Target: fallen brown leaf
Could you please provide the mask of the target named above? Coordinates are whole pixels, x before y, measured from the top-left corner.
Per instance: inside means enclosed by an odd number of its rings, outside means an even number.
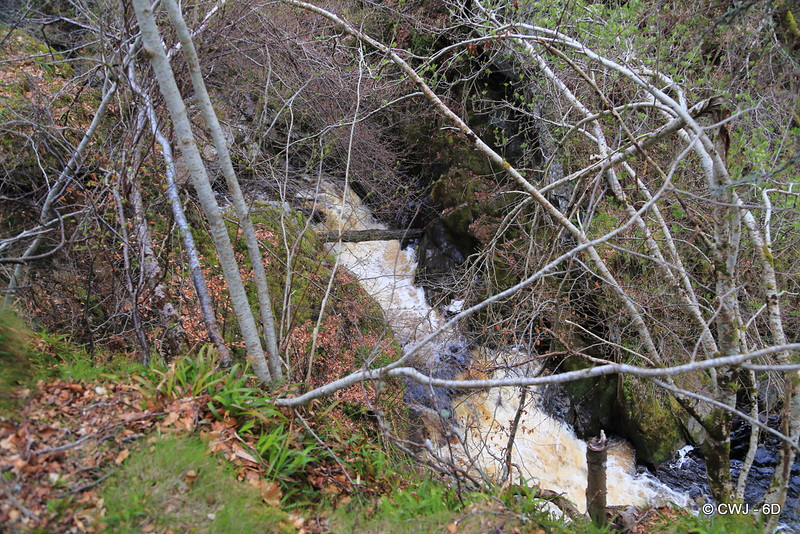
[[[124,449],[118,453],[114,460],[114,461],[117,465],[121,465],[122,462],[130,455],[130,451],[128,449]]]
[[[261,488],[261,496],[265,503],[272,506],[279,506],[282,495],[278,482],[274,481],[272,482],[263,484]]]
[[[187,485],[191,485],[193,483],[199,478],[199,474],[194,470],[192,469],[187,472],[184,478],[185,481]]]
[[[305,522],[305,518],[297,512],[292,512],[294,513],[289,514],[288,518],[291,523],[295,528],[300,529]]]
[[[251,455],[243,450],[239,448],[237,448],[234,452],[235,456],[243,460],[251,462],[255,464],[259,463],[258,462],[256,458],[255,458]]]

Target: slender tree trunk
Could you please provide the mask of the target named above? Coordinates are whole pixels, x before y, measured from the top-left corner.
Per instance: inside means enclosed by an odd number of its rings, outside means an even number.
[[[120,226],[120,234],[122,238],[124,270],[124,275],[126,287],[131,303],[131,316],[137,340],[139,344],[141,352],[141,362],[145,365],[150,364],[150,348],[148,340],[142,327],[138,304],[139,290],[139,286],[134,287],[132,276],[133,271],[130,260],[130,253],[132,248],[127,228],[127,219],[125,215],[122,197],[119,191],[121,181],[117,180],[112,189],[112,193],[116,201]]]
[[[759,428],[755,425],[751,425],[751,429],[747,455],[744,459],[737,483],[735,493],[735,498],[736,502],[743,502],[747,478],[753,463],[757,451],[760,432]],[[758,384],[755,372],[751,370],[749,373],[749,380],[751,409],[750,416],[754,419],[758,420],[759,411],[758,394]]]
[[[525,407],[528,392],[527,388],[523,387],[520,394],[518,407],[513,421],[510,430],[505,452],[504,467],[504,476],[502,477],[504,484],[510,483],[512,479],[512,461],[514,444],[518,430],[520,421],[522,416],[525,411]]]
[[[168,292],[163,283],[163,273],[153,249],[152,241],[146,220],[139,179],[135,178],[131,181],[129,197],[134,211],[134,224],[141,250],[143,275],[154,303],[159,312],[164,329],[169,354],[175,356],[185,353],[189,347],[188,338],[180,317],[177,311],[170,300]]]
[[[138,310],[138,300],[143,286],[147,286],[151,300],[160,317],[166,343],[166,356],[174,356],[187,352],[189,343],[180,317],[175,309],[163,284],[163,273],[154,252],[145,214],[141,192],[140,179],[131,173],[127,188],[127,198],[133,212],[133,227],[138,245],[137,255],[140,259],[139,280],[134,289],[131,277],[129,255],[133,248],[127,228],[125,210],[119,190],[119,183],[116,184],[113,191],[118,204],[118,210],[121,223],[121,232],[124,242],[124,257],[126,273],[126,282],[132,301],[132,316],[143,353],[143,363],[148,364],[150,355],[147,340],[142,330]],[[138,169],[141,162],[141,152],[136,146],[146,123],[146,107],[142,107],[138,112],[131,143],[133,155],[131,168]]]
[[[162,93],[168,106],[187,167],[191,175],[200,202],[205,212],[216,248],[219,261],[227,283],[231,300],[248,352],[248,357],[259,380],[267,383],[271,378],[259,337],[257,328],[237,264],[228,232],[209,180],[193,135],[185,107],[163,47],[152,9],[148,0],[132,0],[142,34],[145,50],[151,61]]]
[[[231,354],[220,332],[216,318],[213,303],[202,270],[200,259],[190,226],[186,218],[175,178],[176,172],[171,145],[158,126],[158,120],[149,95],[137,84],[135,70],[132,64],[128,69],[128,81],[134,92],[138,94],[143,101],[145,108],[145,112],[151,125],[151,132],[161,147],[165,165],[165,178],[167,195],[169,199],[175,221],[182,239],[189,263],[190,276],[198,298],[198,302],[209,338],[215,345],[219,354],[221,365],[228,366],[231,362]]]
[[[791,471],[796,455],[795,451],[791,445],[797,444],[800,437],[800,371],[786,371],[784,377],[784,407],[782,413],[782,431],[792,441],[783,443],[782,451],[770,485],[764,498],[765,504],[778,504],[782,510],[785,503],[791,475]],[[750,210],[746,209],[741,199],[736,198],[737,205],[743,212],[743,222],[758,254],[764,278],[766,293],[766,303],[768,311],[768,323],[774,344],[786,344],[786,337],[782,322],[782,316],[770,234],[770,220],[772,209],[768,196],[765,192],[763,196],[766,205],[765,228],[763,235],[758,223]],[[775,358],[779,365],[791,365],[788,350],[777,354]],[[774,515],[769,518],[767,525],[767,531],[775,531],[780,516]]]
[[[282,366],[278,350],[277,337],[270,294],[261,252],[249,212],[233,167],[226,141],[203,80],[198,57],[188,28],[183,18],[180,8],[175,0],[164,0],[167,12],[183,48],[183,53],[187,61],[197,102],[212,136],[233,203],[247,246],[250,258],[258,297],[263,329],[269,360],[269,369],[273,380],[282,380]]]

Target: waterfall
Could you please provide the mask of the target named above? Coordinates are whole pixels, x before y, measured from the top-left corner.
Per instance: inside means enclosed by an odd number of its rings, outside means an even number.
[[[370,242],[329,244],[329,252],[338,255],[339,264],[358,278],[363,288],[380,304],[400,344],[410,343],[436,330],[443,322],[442,317],[426,303],[423,289],[413,285],[416,264],[414,250],[401,248],[399,241],[374,241]],[[553,418],[540,409],[538,388],[530,388],[531,392],[519,424],[513,448],[512,461],[514,477],[522,476],[528,483],[563,494],[581,510],[585,511],[585,492],[587,481],[586,444],[563,422]],[[502,473],[511,425],[519,408],[520,390],[513,387],[501,387],[447,399],[453,412],[447,420],[450,432],[459,438],[456,445],[446,439],[435,445],[438,456],[447,458],[468,470],[474,470],[476,465],[488,476]],[[688,497],[673,491],[647,473],[637,473],[634,450],[623,440],[611,445],[608,455],[608,505],[643,505],[671,502],[684,506],[688,505]],[[349,189],[341,193],[329,182],[323,181],[316,192],[306,195],[326,217],[320,229],[326,231],[380,229],[387,228],[375,220],[356,194]],[[515,354],[477,350],[460,360],[464,345],[457,332],[427,348],[415,365],[427,368],[436,376],[437,365],[448,364],[451,371],[471,359],[514,360]],[[514,372],[527,372],[526,367],[517,367]]]

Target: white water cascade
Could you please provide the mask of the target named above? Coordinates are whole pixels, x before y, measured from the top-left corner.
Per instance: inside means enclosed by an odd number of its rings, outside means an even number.
[[[363,288],[381,305],[398,341],[406,345],[436,330],[442,323],[442,317],[426,303],[423,289],[413,285],[416,262],[413,250],[402,250],[399,241],[373,241],[369,242],[330,244],[330,251],[338,255],[339,264],[358,278]],[[570,427],[539,409],[538,391],[532,387],[515,439],[512,458],[514,477],[522,475],[528,483],[563,494],[582,511],[586,509],[585,492],[587,481],[586,443],[576,438]],[[501,387],[474,394],[457,397],[452,400],[452,432],[459,437],[457,446],[440,444],[439,457],[451,455],[452,460],[466,468],[470,458],[489,476],[502,473],[510,429],[519,405],[520,391],[514,387]],[[687,506],[687,497],[672,490],[647,473],[637,475],[634,450],[625,441],[619,441],[608,450],[608,505],[642,505],[672,502],[680,506]],[[381,229],[387,228],[375,220],[356,194],[349,189],[339,194],[331,183],[323,182],[315,194],[317,207],[326,217],[319,230],[334,231]],[[429,367],[437,362],[436,351],[446,351],[447,339],[429,348],[416,365]],[[475,351],[471,358],[514,358],[514,353],[486,355]]]

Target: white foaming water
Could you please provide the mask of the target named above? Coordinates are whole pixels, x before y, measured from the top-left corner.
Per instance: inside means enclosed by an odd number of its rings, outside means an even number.
[[[441,315],[425,303],[424,290],[413,285],[416,262],[412,249],[401,250],[399,241],[373,241],[357,243],[339,243],[330,245],[331,252],[338,254],[340,264],[358,278],[363,288],[381,305],[398,341],[406,345],[434,331],[442,324]],[[524,409],[515,438],[512,459],[514,479],[521,475],[531,484],[563,494],[581,510],[586,510],[585,493],[587,482],[586,444],[577,438],[569,427],[540,410],[537,388],[530,388],[533,392]],[[477,466],[490,476],[502,473],[510,429],[519,405],[519,388],[501,387],[461,397],[453,401],[453,431],[459,435],[461,445],[457,447],[442,446],[437,453],[445,457],[456,448],[453,459],[465,468]],[[636,474],[635,453],[626,442],[618,442],[608,449],[608,505],[641,505],[670,502],[685,506],[689,498],[671,490],[650,475]],[[324,230],[331,231],[382,229],[386,227],[374,219],[355,193],[348,189],[342,195],[329,183],[323,182],[317,195],[317,206],[325,215]],[[483,351],[474,358],[504,359],[510,364],[523,354],[509,353],[488,355]],[[453,312],[460,311],[460,303],[453,303]],[[427,354],[432,356],[438,347],[434,345]]]
[[[695,449],[692,445],[687,445],[676,452],[676,457],[673,461],[676,469],[681,469],[687,461],[687,455]]]
[[[582,513],[586,507],[585,495],[587,480],[586,443],[576,438],[569,427],[540,410],[537,391],[529,398],[519,422],[512,452],[512,471],[515,481],[520,475],[529,483],[564,494]],[[503,473],[505,453],[511,428],[519,405],[520,393],[517,387],[500,387],[465,397],[453,408],[466,453],[460,460],[463,464],[467,454],[475,459],[485,473],[496,476]],[[607,472],[607,501],[609,505],[633,505],[638,506],[668,502],[684,505],[688,502],[686,496],[676,493],[648,474],[636,474],[635,452],[626,442],[620,441],[612,444],[608,451]]]
[[[334,243],[329,245],[329,250],[338,256],[340,265],[357,277],[364,290],[374,298],[383,309],[386,319],[391,325],[397,340],[404,345],[435,331],[441,323],[441,318],[426,302],[423,289],[412,284],[417,264],[414,251],[410,249],[402,250],[398,240],[388,241],[371,241],[355,243]],[[337,193],[330,183],[323,182],[317,195],[318,209],[326,215],[323,224],[325,230],[332,232],[355,230],[386,229],[386,226],[376,221],[354,192],[348,188],[343,195]]]

